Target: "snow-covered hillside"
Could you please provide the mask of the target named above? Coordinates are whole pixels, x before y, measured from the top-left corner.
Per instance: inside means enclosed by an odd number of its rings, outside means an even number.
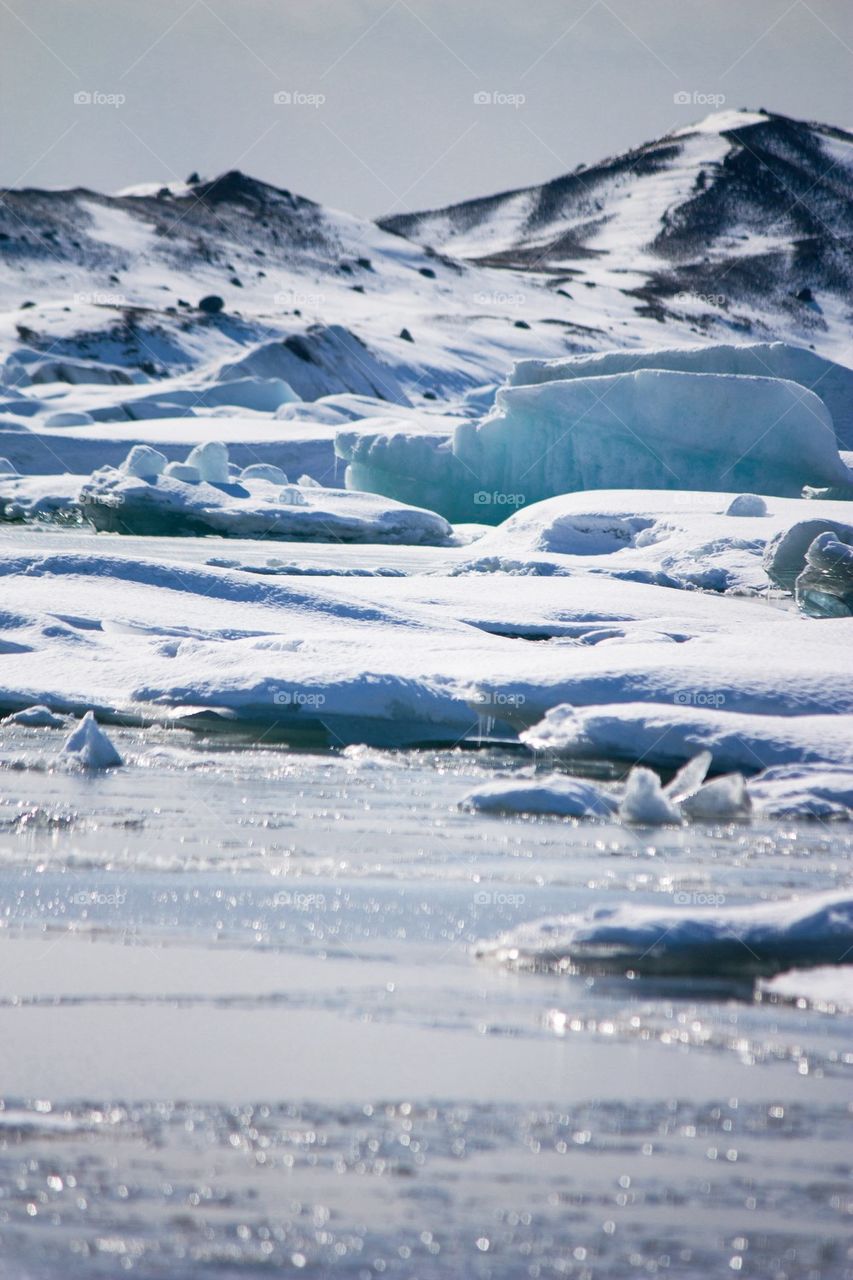
[[[552,276],[554,288],[568,290],[582,307],[588,305],[587,289],[593,289],[602,320],[620,320],[626,346],[638,317],[650,317],[668,328],[690,321],[700,332],[785,335],[840,359],[848,358],[853,264],[850,247],[853,226],[853,136],[843,130],[765,112],[725,111],[627,152],[537,186],[473,200],[432,211],[395,215],[380,221],[390,231],[469,261]]]

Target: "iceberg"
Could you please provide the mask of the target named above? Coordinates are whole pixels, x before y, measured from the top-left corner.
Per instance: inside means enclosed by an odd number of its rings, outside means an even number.
[[[521,969],[641,974],[678,977],[723,977],[752,980],[796,968],[843,964],[853,948],[853,898],[848,894],[820,894],[787,901],[707,908],[636,906],[630,903],[593,907],[586,912],[527,923],[493,940],[477,943],[476,954]]]
[[[550,381],[627,373],[648,369],[690,373],[721,374],[783,379],[814,391],[828,409],[840,447],[853,450],[853,370],[818,355],[813,351],[783,342],[741,344],[716,344],[696,348],[678,347],[659,349],[627,349],[552,359],[525,359],[517,362],[508,380],[510,386],[534,385]]]
[[[373,432],[339,432],[335,451],[348,462],[346,485],[411,501],[413,495],[454,522],[499,523],[522,507],[562,494],[591,489],[638,489],[743,492],[798,497],[805,485],[830,486],[853,496],[853,476],[839,455],[829,411],[814,393],[786,379],[720,374],[645,370],[511,387],[499,390],[493,412],[480,422],[461,422],[448,437],[379,424]]]

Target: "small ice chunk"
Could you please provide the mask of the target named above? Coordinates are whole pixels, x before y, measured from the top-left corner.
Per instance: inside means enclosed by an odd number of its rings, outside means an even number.
[[[62,747],[63,753],[75,755],[85,768],[97,770],[121,766],[124,762],[108,737],[98,724],[92,711],[88,711],[72,732]]]
[[[92,415],[84,411],[63,410],[52,413],[45,420],[45,426],[53,428],[90,424],[94,422]]]
[[[498,781],[483,786],[465,796],[460,803],[460,807],[486,813],[499,813],[540,814],[573,817],[606,817],[612,815],[617,806],[615,798],[595,784],[581,779],[554,775],[549,777],[526,780]]]
[[[693,794],[701,787],[704,782],[713,757],[711,751],[705,750],[700,752],[681,767],[664,789],[664,794],[676,804],[680,803]]]
[[[777,585],[793,593],[796,579],[806,566],[806,555],[816,538],[823,533],[832,533],[837,540],[848,545],[853,544],[853,524],[847,524],[831,519],[821,517],[798,522],[771,538],[767,544],[764,556],[764,568],[771,580]]]
[[[750,517],[761,517],[769,515],[765,500],[761,496],[748,493],[736,495],[726,509],[725,514],[729,516]]]
[[[619,817],[623,822],[640,825],[662,825],[670,823],[681,824],[682,818],[679,810],[663,791],[658,775],[650,769],[643,767],[634,767],[630,772],[619,808]]]
[[[120,469],[129,476],[147,480],[151,480],[162,474],[167,464],[167,459],[161,452],[147,445],[133,445]]]
[[[56,715],[46,706],[40,704],[23,709],[4,718],[2,723],[8,725],[12,724],[34,728],[62,728],[65,724],[64,718]]]
[[[298,485],[303,488],[319,488],[323,487],[315,478],[307,474],[302,474],[298,480]]]
[[[209,441],[201,445],[196,446],[187,457],[186,463],[197,468],[202,480],[214,484],[228,484],[230,480],[228,449],[224,443],[216,441]]]
[[[16,468],[9,459],[0,456],[0,475],[17,475],[18,473]]]
[[[198,484],[201,480],[201,476],[198,468],[186,462],[173,461],[168,464],[165,469],[164,474],[170,478],[190,484]]]
[[[795,588],[797,603],[802,611],[812,617],[846,617],[853,614],[853,547],[841,541],[832,532],[825,532],[816,537],[807,550],[805,568],[796,579]]]
[[[282,505],[301,506],[308,506],[307,500],[298,486],[294,485],[288,485],[279,490],[278,500]]]
[[[682,801],[682,812],[694,820],[729,820],[746,817],[751,811],[751,802],[743,775],[739,773],[731,773],[716,778],[706,783]]]
[[[244,481],[257,480],[263,480],[280,485],[285,485],[289,483],[287,475],[280,467],[267,463],[256,463],[243,468],[240,474],[240,479]]]

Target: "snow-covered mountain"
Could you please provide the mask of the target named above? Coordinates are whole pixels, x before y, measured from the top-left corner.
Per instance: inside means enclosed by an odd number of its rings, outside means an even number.
[[[86,360],[123,368],[136,380],[210,373],[239,364],[241,376],[285,377],[305,398],[345,390],[423,406],[457,399],[466,388],[502,380],[516,359],[626,347],[782,338],[851,364],[849,329],[853,288],[853,136],[827,126],[805,124],[761,112],[717,115],[624,155],[542,185],[426,213],[395,216],[375,225],[235,171],[207,181],[138,186],[112,196],[79,189],[7,191],[0,200],[0,362],[16,351],[61,361],[42,370],[38,380],[78,380],[65,362]],[[216,314],[197,305],[211,294],[223,303]],[[121,379],[119,374],[91,373],[81,380]]]
[[[769,112],[725,111],[627,152],[542,184],[420,213],[400,214],[381,220],[381,225],[416,242],[480,264],[549,275],[577,297],[593,286],[607,291],[602,312],[618,315],[611,290],[631,301],[634,314],[672,325],[689,317],[702,331],[726,325],[747,335],[770,329],[844,358],[853,301],[853,134],[825,125],[798,121]]]

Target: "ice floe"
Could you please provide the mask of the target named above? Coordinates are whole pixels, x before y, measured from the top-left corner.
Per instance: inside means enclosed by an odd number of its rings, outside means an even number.
[[[841,964],[853,949],[853,899],[847,894],[822,894],[776,902],[694,908],[683,906],[600,905],[578,914],[534,921],[477,946],[477,954],[517,968],[548,969],[694,977],[724,976],[742,980],[770,976],[791,968]]]
[[[80,488],[79,503],[86,517],[97,529],[126,534],[173,535],[211,533],[229,537],[429,545],[447,545],[453,530],[439,515],[367,493],[350,493],[313,484],[302,487],[287,484],[284,473],[268,466],[243,471],[237,478],[231,477],[227,447],[222,442],[208,442],[193,449],[184,464],[168,464],[161,453],[145,446],[135,446],[120,469],[105,468],[93,474]]]

